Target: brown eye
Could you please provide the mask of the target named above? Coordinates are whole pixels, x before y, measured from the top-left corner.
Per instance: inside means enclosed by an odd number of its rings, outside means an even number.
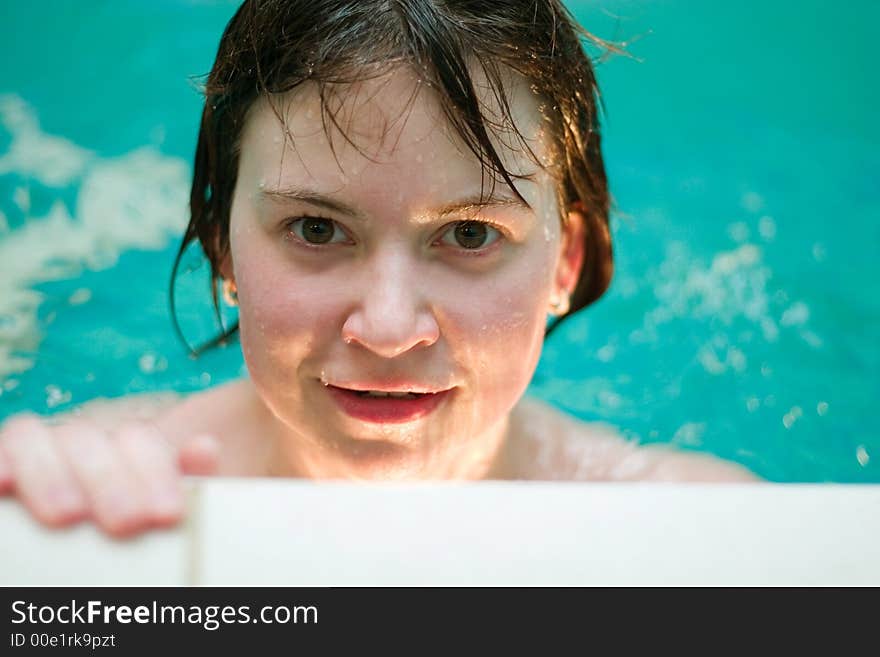
[[[333,242],[345,241],[346,237],[342,230],[337,229],[335,222],[329,219],[317,217],[303,217],[292,221],[289,225],[289,230],[301,240],[310,244],[321,245]]]
[[[485,223],[474,221],[459,222],[455,227],[454,234],[456,242],[462,247],[466,249],[477,249],[485,245],[488,234],[488,227]]]

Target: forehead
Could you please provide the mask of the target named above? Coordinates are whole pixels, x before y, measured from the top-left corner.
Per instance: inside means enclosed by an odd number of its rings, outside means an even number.
[[[240,174],[256,176],[263,182],[323,182],[372,173],[410,183],[417,172],[418,181],[433,186],[455,184],[481,177],[482,166],[445,114],[437,90],[408,67],[398,67],[380,76],[352,83],[323,85],[307,82],[284,95],[258,99],[249,112],[241,138]],[[473,79],[490,138],[509,173],[532,177],[540,168],[528,150],[545,162],[546,144],[537,100],[523,80],[511,73],[504,89],[509,117],[502,112],[502,103],[482,75],[474,73]]]

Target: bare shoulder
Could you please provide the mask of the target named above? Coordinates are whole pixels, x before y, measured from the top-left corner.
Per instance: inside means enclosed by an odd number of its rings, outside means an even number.
[[[162,392],[134,394],[116,398],[97,397],[81,404],[71,411],[46,417],[45,421],[50,424],[59,424],[75,418],[81,418],[89,421],[106,430],[112,430],[127,422],[149,421],[181,403],[184,396],[177,392],[163,391]]]
[[[183,437],[201,433],[213,435],[224,441],[235,435],[240,435],[247,426],[253,428],[255,421],[255,408],[254,399],[256,394],[248,379],[238,379],[206,390],[191,394],[176,404],[168,407],[155,417],[155,422],[163,432],[170,437]]]
[[[184,437],[200,433],[206,433],[221,437],[233,427],[239,426],[246,421],[251,408],[250,384],[248,380],[238,380],[212,388],[188,394],[168,391],[130,395],[117,398],[97,398],[84,403],[71,412],[47,418],[52,423],[63,422],[72,417],[83,418],[110,432],[129,422],[150,422],[158,426],[169,438]]]
[[[707,454],[682,451],[667,445],[642,446],[621,436],[614,428],[606,424],[583,422],[535,398],[523,398],[512,414],[512,461],[515,478],[547,480],[598,481],[669,481],[714,482],[759,481],[757,477],[742,466]]]

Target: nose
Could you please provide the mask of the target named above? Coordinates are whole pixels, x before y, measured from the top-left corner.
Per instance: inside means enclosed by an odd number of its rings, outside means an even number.
[[[343,340],[349,344],[357,344],[385,358],[393,358],[420,346],[430,346],[439,339],[440,330],[434,315],[419,289],[413,267],[409,264],[405,256],[377,258],[377,262],[360,286],[362,292],[360,301],[346,319],[342,331]]]

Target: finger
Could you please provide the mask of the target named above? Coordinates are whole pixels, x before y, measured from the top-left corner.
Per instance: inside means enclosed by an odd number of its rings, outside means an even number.
[[[88,514],[87,500],[74,474],[58,449],[52,431],[37,416],[26,415],[11,419],[0,436],[3,452],[7,457],[16,491],[27,508],[39,521],[51,526],[61,526],[80,520]]]
[[[219,442],[211,435],[198,435],[183,442],[179,450],[178,460],[180,467],[184,474],[193,475],[208,475],[215,474],[218,468],[219,458]]]
[[[5,495],[11,493],[14,487],[14,483],[13,474],[9,457],[6,455],[2,446],[2,439],[0,439],[0,495]]]
[[[124,537],[149,527],[151,523],[151,516],[146,500],[146,492],[140,479],[124,459],[118,447],[107,434],[91,423],[81,419],[58,427],[60,442],[64,447],[64,453],[89,502],[95,521],[108,534],[118,537]]]
[[[161,433],[152,426],[144,424],[127,426],[119,431],[117,440],[122,456],[141,481],[153,523],[160,525],[168,525],[177,522],[183,516],[183,494],[180,474],[172,450]]]
[[[12,477],[12,465],[9,461],[9,458],[3,450],[3,440],[0,438],[0,495],[6,495],[12,492],[15,481]]]

